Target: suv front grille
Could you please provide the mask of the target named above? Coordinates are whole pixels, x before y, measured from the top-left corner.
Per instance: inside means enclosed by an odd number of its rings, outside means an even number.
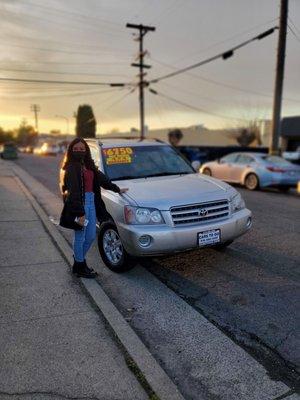
[[[216,220],[224,218],[229,216],[229,204],[227,200],[220,200],[220,201],[201,203],[193,205],[179,206],[173,207],[170,209],[172,218],[174,225],[180,225],[193,223],[206,222],[212,220]]]

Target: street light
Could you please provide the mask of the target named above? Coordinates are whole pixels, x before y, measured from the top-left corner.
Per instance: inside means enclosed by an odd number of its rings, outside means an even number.
[[[55,115],[55,117],[64,119],[66,121],[67,125],[67,132],[65,133],[69,134],[69,118],[65,116],[61,115]]]

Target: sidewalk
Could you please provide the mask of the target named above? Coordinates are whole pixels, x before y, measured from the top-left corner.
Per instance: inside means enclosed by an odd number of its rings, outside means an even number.
[[[0,399],[61,399],[66,398],[110,400],[143,400],[149,397],[126,364],[123,352],[117,344],[102,317],[93,307],[77,279],[71,276],[70,268],[59,251],[55,246],[10,169],[1,160],[0,165],[0,345]]]

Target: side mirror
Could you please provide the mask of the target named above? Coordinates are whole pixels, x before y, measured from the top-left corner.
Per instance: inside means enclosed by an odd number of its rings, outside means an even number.
[[[196,172],[200,172],[199,171],[201,164],[199,161],[196,160],[191,163],[191,164],[193,168]]]

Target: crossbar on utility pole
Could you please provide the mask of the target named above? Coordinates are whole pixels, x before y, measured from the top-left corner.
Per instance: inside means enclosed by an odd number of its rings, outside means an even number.
[[[272,130],[272,135],[271,142],[269,150],[270,154],[279,154],[279,143],[281,120],[282,93],[283,91],[284,70],[285,60],[286,38],[287,31],[288,9],[288,0],[281,0],[279,35],[278,41],[277,60],[275,86],[273,105]]]
[[[139,38],[138,36],[139,44],[139,53],[138,57],[139,63],[130,64],[134,67],[139,67],[139,92],[140,114],[140,137],[142,141],[145,137],[145,121],[144,100],[144,88],[148,86],[148,82],[144,78],[146,74],[143,69],[148,69],[152,67],[144,64],[144,58],[145,54],[143,46],[143,39],[145,35],[148,31],[155,31],[155,27],[142,25],[143,24],[135,24],[127,23],[126,26],[128,28],[135,29],[139,30]]]

